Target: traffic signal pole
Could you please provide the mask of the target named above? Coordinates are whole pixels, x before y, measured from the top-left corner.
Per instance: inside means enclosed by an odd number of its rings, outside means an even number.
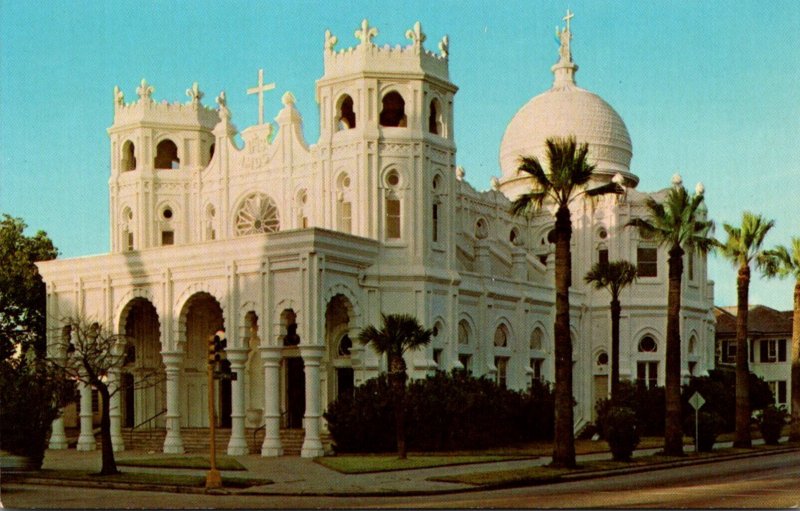
[[[224,331],[220,331],[209,339],[208,344],[208,398],[209,420],[210,444],[210,469],[207,474],[205,489],[218,489],[222,487],[222,482],[220,473],[216,467],[215,417],[214,392],[214,373],[215,367],[220,357],[221,341],[224,337]]]

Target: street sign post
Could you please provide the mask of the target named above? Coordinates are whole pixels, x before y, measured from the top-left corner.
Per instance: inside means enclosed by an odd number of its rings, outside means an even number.
[[[695,445],[695,453],[699,452],[699,441],[698,437],[699,429],[699,409],[706,402],[704,398],[696,391],[689,399],[689,404],[694,408],[695,412],[695,435],[694,439]]]

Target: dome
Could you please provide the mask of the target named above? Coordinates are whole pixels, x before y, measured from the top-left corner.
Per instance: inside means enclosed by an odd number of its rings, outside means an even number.
[[[574,135],[579,143],[589,143],[588,160],[596,166],[596,173],[609,179],[619,172],[633,186],[638,183],[638,178],[630,172],[632,148],[630,137],[624,122],[617,112],[599,96],[575,85],[574,74],[578,67],[572,60],[569,45],[570,36],[568,29],[561,32],[560,61],[552,67],[555,78],[553,88],[534,97],[519,110],[507,126],[500,148],[500,162],[502,173],[500,190],[512,199],[522,191],[527,191],[527,176],[518,176],[519,156],[535,156],[546,166],[547,162],[545,141],[549,138]]]

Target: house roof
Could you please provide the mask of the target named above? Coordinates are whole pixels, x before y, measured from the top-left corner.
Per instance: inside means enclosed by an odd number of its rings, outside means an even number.
[[[748,311],[748,332],[750,336],[779,335],[791,336],[793,311],[779,311],[763,305],[752,305]],[[713,307],[716,319],[716,333],[723,336],[736,335],[736,307]]]

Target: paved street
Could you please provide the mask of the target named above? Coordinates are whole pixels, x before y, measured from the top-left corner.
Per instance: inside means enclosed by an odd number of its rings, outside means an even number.
[[[249,508],[438,508],[445,507],[468,508],[575,508],[584,507],[675,508],[796,508],[800,503],[800,465],[797,451],[773,455],[642,473],[536,487],[418,497],[285,497],[232,495],[220,496],[172,494],[167,493],[36,486],[9,485],[3,487],[2,502],[4,507],[21,508],[39,507],[44,508]]]

